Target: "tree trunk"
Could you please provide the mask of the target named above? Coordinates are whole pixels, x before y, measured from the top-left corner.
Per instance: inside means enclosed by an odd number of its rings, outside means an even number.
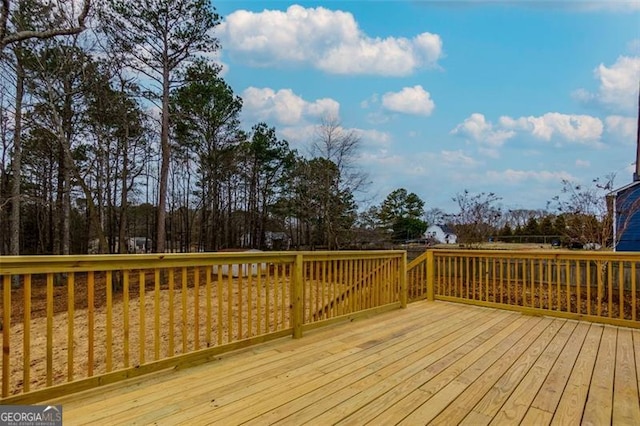
[[[16,61],[16,89],[14,125],[14,141],[12,165],[12,170],[13,180],[11,190],[11,209],[10,232],[10,255],[20,255],[20,228],[21,194],[21,178],[22,156],[21,138],[22,128],[22,108],[24,92],[24,69],[22,65],[22,58],[20,52],[20,47],[18,46],[15,51]]]
[[[162,116],[161,119],[161,164],[159,184],[159,195],[157,217],[157,235],[156,252],[164,253],[166,249],[166,237],[165,230],[166,208],[167,187],[170,158],[169,131],[169,97],[170,83],[169,79],[170,75],[168,67],[165,65],[163,72]]]
[[[119,253],[124,254],[128,252],[128,245],[126,239],[127,222],[128,188],[128,149],[129,127],[127,123],[125,130],[123,152],[121,180],[122,184],[120,205],[119,226],[118,238],[119,244]],[[128,119],[126,121],[128,124]]]

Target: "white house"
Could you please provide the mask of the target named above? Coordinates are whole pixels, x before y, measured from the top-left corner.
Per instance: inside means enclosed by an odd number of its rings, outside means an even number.
[[[212,272],[213,276],[217,276],[220,269],[221,275],[226,276],[231,275],[232,277],[247,276],[255,276],[263,274],[267,269],[267,263],[234,264],[212,265]],[[219,252],[244,252],[249,253],[262,252],[261,250],[253,249],[243,250],[245,249],[237,250],[231,249],[233,250],[222,250]]]
[[[455,244],[457,241],[457,237],[453,230],[449,227],[445,225],[432,225],[428,227],[425,233],[425,238],[434,240],[440,243],[449,244]]]

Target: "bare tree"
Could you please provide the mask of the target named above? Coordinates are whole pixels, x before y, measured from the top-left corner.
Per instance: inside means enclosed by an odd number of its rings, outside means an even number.
[[[318,158],[323,158],[330,161],[335,164],[339,172],[339,180],[338,184],[341,190],[346,190],[352,193],[364,192],[368,183],[368,178],[367,174],[357,167],[356,162],[359,152],[361,144],[361,139],[356,131],[343,128],[337,117],[324,116],[315,130],[315,136],[311,146],[311,156]]]
[[[448,218],[448,215],[441,209],[436,207],[426,210],[423,216],[424,221],[429,225],[445,225]]]
[[[323,224],[326,235],[326,242],[330,249],[340,248],[340,232],[346,228],[341,225],[343,215],[335,214],[335,211],[345,210],[345,206],[353,203],[354,195],[363,192],[368,182],[368,176],[356,166],[356,162],[361,143],[360,137],[356,131],[343,128],[337,117],[324,117],[316,130],[316,134],[311,146],[311,155],[317,159],[324,160],[326,165],[331,165],[331,172],[327,172],[323,178],[319,181],[323,186],[321,194],[324,204],[320,210],[324,213]]]
[[[452,199],[458,204],[459,212],[449,218],[454,225],[459,242],[467,244],[478,244],[487,240],[496,230],[502,214],[501,208],[495,204],[502,198],[493,193],[486,193],[472,194],[467,189],[457,195]]]
[[[0,53],[10,44],[17,43],[31,39],[46,39],[58,36],[71,35],[77,34],[83,31],[91,8],[91,0],[83,0],[80,8],[76,8],[76,4],[73,0],[53,2],[23,1],[13,2],[9,0],[1,0],[0,3]],[[27,3],[38,6],[41,10],[45,9],[49,10],[54,19],[43,25],[32,28],[24,28],[14,25],[11,18],[16,10]]]
[[[556,210],[558,214],[563,215],[565,224],[564,237],[571,243],[596,247],[607,247],[612,242],[613,232],[612,213],[607,204],[606,196],[613,188],[613,182],[616,174],[611,174],[601,178],[596,178],[588,185],[580,184],[566,180],[562,181],[561,195],[554,197],[548,205]]]

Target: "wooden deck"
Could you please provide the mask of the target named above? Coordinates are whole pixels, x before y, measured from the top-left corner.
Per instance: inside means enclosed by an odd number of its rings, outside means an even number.
[[[184,369],[166,371],[46,402],[63,405],[64,424],[255,424],[409,424],[555,424],[640,425],[640,331],[562,319],[528,316],[512,312],[440,302],[417,302],[405,309],[309,332],[300,340],[285,338],[251,348],[223,355],[217,361]]]

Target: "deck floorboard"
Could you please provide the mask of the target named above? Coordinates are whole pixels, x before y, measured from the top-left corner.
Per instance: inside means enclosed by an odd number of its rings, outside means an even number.
[[[597,424],[640,424],[640,331],[562,319],[522,315],[514,312],[442,302],[411,303],[407,309],[392,311],[369,318],[310,331],[300,340],[285,338],[221,355],[215,361],[188,368],[164,371],[45,402],[63,405],[64,425],[97,424],[281,424],[285,425],[436,424],[576,424],[582,422]]]

